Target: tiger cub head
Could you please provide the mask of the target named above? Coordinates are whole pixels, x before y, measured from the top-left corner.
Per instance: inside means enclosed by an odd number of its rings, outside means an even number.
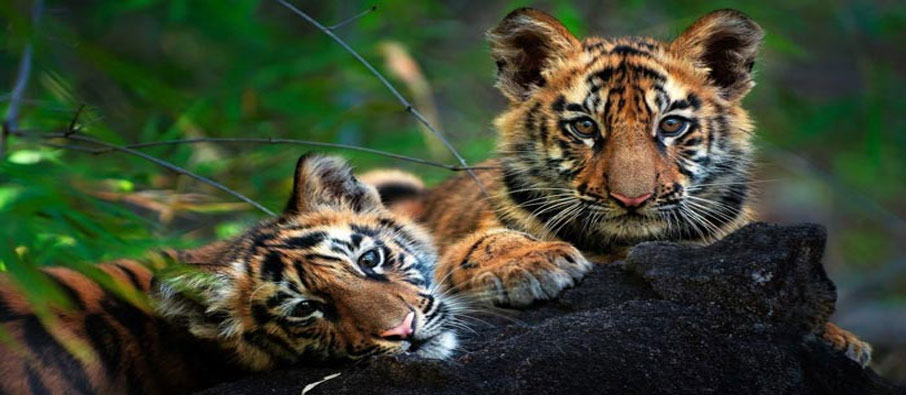
[[[601,251],[612,245],[629,245],[650,239],[708,240],[730,230],[745,220],[752,147],[753,125],[740,103],[753,86],[752,69],[764,33],[761,28],[741,12],[730,10],[715,11],[701,18],[670,43],[642,37],[576,39],[557,19],[534,9],[520,9],[513,12],[487,34],[498,69],[497,86],[510,102],[507,110],[494,121],[500,134],[499,149],[508,201],[503,204],[520,208],[508,214],[540,231],[568,240],[585,250]]]
[[[406,352],[429,358],[448,358],[458,343],[452,328],[455,305],[431,284],[436,257],[431,239],[422,229],[406,219],[394,215],[384,208],[375,189],[360,182],[352,175],[351,168],[338,158],[307,155],[298,160],[292,194],[282,216],[258,225],[235,239],[178,254],[179,260],[201,271],[171,276],[158,282],[159,311],[171,321],[184,325],[197,337],[212,340],[233,351],[240,363],[254,370],[316,359],[353,359]]]

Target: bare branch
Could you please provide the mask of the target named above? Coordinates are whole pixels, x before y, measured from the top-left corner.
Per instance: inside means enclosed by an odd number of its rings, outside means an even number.
[[[349,150],[369,153],[390,158],[421,164],[453,171],[478,170],[487,170],[498,169],[500,166],[474,166],[464,167],[456,165],[450,165],[415,157],[364,147],[343,144],[294,139],[276,138],[225,138],[207,137],[203,138],[177,139],[130,144],[121,146],[125,148],[138,149],[160,146],[207,143],[240,143],[263,144],[277,144],[300,145]],[[14,134],[21,135],[26,135],[30,137],[51,138],[66,138],[71,135],[68,130],[60,133],[36,133],[35,131],[19,130]],[[116,151],[112,148],[87,148],[88,152],[98,155]]]
[[[77,132],[76,128],[76,124],[79,118],[79,117],[85,106],[84,104],[81,104],[72,119],[66,132],[64,132],[66,138],[73,134]]]
[[[26,87],[27,87],[32,65],[33,49],[32,43],[30,40],[25,45],[13,89],[10,95],[10,101],[5,118],[2,123],[2,130],[0,130],[0,160],[5,156],[7,138],[12,130],[16,129],[19,110]],[[31,11],[32,25],[35,26],[40,19],[41,14],[43,10],[43,0],[35,0]]]
[[[48,147],[55,148],[65,149],[88,153],[94,153],[98,150],[96,149],[79,145],[75,145],[59,144],[47,142],[41,142],[40,145]],[[19,132],[16,132],[17,135],[22,136]]]
[[[343,40],[337,36],[328,28],[324,26],[304,12],[300,10],[285,0],[274,0],[301,17],[334,40],[361,63],[365,67],[392,93],[405,109],[442,141],[461,165],[475,181],[479,188],[485,196],[490,196],[477,176],[469,167],[465,160],[445,137],[432,125],[428,122],[425,118],[408,100],[404,98],[394,86],[378,71],[366,60]]]
[[[241,143],[264,144],[280,144],[301,145],[340,149],[351,150],[370,153],[400,160],[412,162],[454,171],[462,171],[467,169],[474,170],[485,170],[498,168],[494,166],[473,166],[466,168],[459,166],[445,164],[414,157],[363,147],[342,144],[293,139],[273,138],[194,138],[190,139],[182,139],[132,144],[123,146],[126,148],[138,149],[157,146],[170,145],[192,144],[209,142],[214,143]],[[109,148],[95,150],[94,154],[102,154],[114,150]]]
[[[378,6],[371,6],[370,8],[341,22],[327,28],[327,29],[331,30],[335,30],[341,28],[347,24],[359,19],[376,10]]]
[[[62,138],[101,146],[111,150],[130,154],[141,158],[180,174],[185,175],[221,190],[235,197],[272,216],[276,215],[274,212],[266,208],[257,202],[219,183],[163,160],[141,152],[131,148],[119,146],[89,137],[81,135],[66,133],[40,134],[31,134],[26,132],[10,130],[10,133],[21,137],[44,138]],[[53,146],[81,151],[85,151],[85,147],[79,146],[67,146],[54,144]],[[43,145],[51,145],[46,143]]]

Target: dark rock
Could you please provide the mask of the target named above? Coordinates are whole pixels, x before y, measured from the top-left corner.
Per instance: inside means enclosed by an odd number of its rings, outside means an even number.
[[[645,243],[635,248],[627,261],[627,267],[647,280],[657,294],[664,299],[687,305],[699,305],[714,306],[739,316],[736,322],[750,321],[794,327],[804,332],[816,332],[832,314],[836,298],[835,287],[824,271],[821,260],[825,245],[826,233],[822,227],[806,225],[784,227],[756,222],[705,248],[694,249],[671,243]]]
[[[832,312],[836,293],[820,262],[826,235],[821,227],[753,224],[706,248],[695,248],[669,243],[646,243],[635,248],[625,263],[599,266],[578,286],[565,292],[560,298],[506,318],[495,315],[480,317],[492,325],[477,325],[476,334],[464,344],[467,351],[453,361],[427,361],[405,356],[379,359],[367,365],[345,368],[295,368],[223,383],[203,393],[258,394],[300,394],[304,386],[336,372],[343,374],[316,387],[310,394],[337,394],[578,393],[734,393],[879,394],[906,393],[827,346],[813,335]]]

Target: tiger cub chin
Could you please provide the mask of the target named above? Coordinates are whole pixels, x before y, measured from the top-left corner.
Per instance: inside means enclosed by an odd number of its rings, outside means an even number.
[[[456,306],[432,285],[436,257],[431,238],[417,225],[384,209],[374,188],[359,182],[345,163],[337,158],[306,155],[298,161],[292,195],[282,216],[259,224],[233,240],[214,243],[201,249],[168,253],[180,274],[171,276],[135,261],[121,260],[98,265],[121,289],[146,297],[147,303],[130,303],[77,272],[60,266],[43,270],[71,299],[72,309],[53,309],[50,318],[40,319],[11,279],[0,275],[0,329],[13,340],[0,343],[0,393],[168,393],[190,391],[246,372],[325,359],[352,359],[407,352],[429,358],[449,358],[458,342],[452,327]]]
[[[600,263],[622,258],[630,247],[642,241],[665,240],[708,243],[750,222],[749,187],[754,126],[740,103],[753,86],[752,68],[764,34],[761,28],[744,14],[733,10],[718,10],[702,17],[670,43],[643,37],[577,39],[553,16],[525,7],[512,12],[487,34],[498,71],[496,85],[510,103],[494,123],[499,133],[497,157],[484,164],[497,169],[476,171],[490,196],[485,196],[469,176],[456,177],[424,193],[419,184],[391,174],[368,174],[394,210],[418,218],[429,227],[442,249],[437,273],[444,285],[492,303],[520,306],[553,297],[580,278],[590,267],[582,253]],[[851,348],[861,363],[867,362],[868,346],[834,325],[824,335],[841,349]]]

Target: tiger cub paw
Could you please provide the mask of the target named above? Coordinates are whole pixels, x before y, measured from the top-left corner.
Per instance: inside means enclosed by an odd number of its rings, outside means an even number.
[[[562,290],[573,285],[591,269],[591,265],[576,248],[566,242],[548,242],[540,241],[526,233],[508,230],[497,230],[474,235],[450,247],[441,260],[441,268],[438,272],[448,276],[438,283],[449,285],[458,292],[482,304],[508,305],[516,307],[528,305],[536,301],[555,298]]]
[[[827,323],[822,338],[826,342],[838,351],[842,352],[849,358],[864,367],[868,366],[871,360],[872,349],[869,343],[862,341],[854,334],[841,328],[836,325],[831,323]]]

